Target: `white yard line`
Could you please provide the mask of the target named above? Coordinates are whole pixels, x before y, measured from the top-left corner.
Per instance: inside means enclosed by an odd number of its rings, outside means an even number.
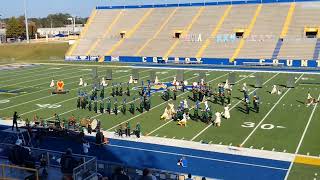
[[[46,88],[48,89],[43,89],[29,93],[16,96],[10,98],[6,98],[10,100],[11,99],[20,98],[20,97],[29,95],[37,93],[43,91],[47,91],[53,89],[51,88]],[[66,78],[65,78],[62,80],[73,79],[71,78],[81,77],[78,75],[74,76],[73,76]],[[79,83],[76,81],[74,82],[72,82],[64,85],[71,85],[69,84]],[[84,74],[81,76],[88,76],[92,73],[86,73],[88,74]],[[103,70],[99,71],[97,72],[102,72]],[[140,71],[143,72],[147,72],[145,71]],[[120,71],[119,73],[121,73]],[[117,74],[116,72],[115,74]],[[49,83],[48,84],[49,86]]]
[[[35,99],[22,103],[17,104],[12,106],[9,106],[5,108],[0,109],[1,110],[3,110],[18,106],[26,104],[39,100],[47,98],[54,96],[57,96],[55,95],[48,95],[50,96],[46,96],[39,98]],[[118,79],[128,76],[127,73],[126,75],[120,76],[114,79]],[[75,88],[68,90],[71,91],[78,89],[80,87],[77,87]],[[110,86],[105,89],[112,87]],[[22,96],[17,96],[20,97]],[[76,83],[75,81],[74,83]],[[70,84],[72,84],[71,82]],[[49,89],[51,89],[50,87]],[[74,99],[73,97],[72,99]]]
[[[42,66],[43,67],[45,68],[40,68],[34,67],[37,69],[31,68],[33,69],[24,69],[24,71],[20,72],[22,71],[17,71],[16,69],[10,70],[8,70],[12,72],[10,73],[7,72],[4,76],[2,75],[1,74],[1,78],[5,78],[10,77],[10,78],[18,76],[21,76],[19,77],[23,76],[36,73],[36,72],[40,70],[41,71],[43,70],[41,69],[47,70],[51,67]],[[40,67],[41,67],[41,66],[37,66]],[[1,73],[1,69],[0,71]],[[2,80],[1,82],[3,82]],[[23,74],[20,74],[21,73]]]
[[[208,125],[196,135],[190,140],[192,141],[196,139],[198,137],[209,128],[213,125],[211,124]],[[229,111],[230,111],[243,101],[243,99],[240,100],[229,109]],[[279,74],[278,72],[277,74],[276,74],[269,79],[262,84],[265,85],[267,83]],[[250,95],[259,88],[255,88],[254,90],[249,93],[249,95]]]
[[[63,78],[64,79],[63,80],[79,77],[82,75],[79,76],[79,72],[77,71],[75,72],[74,70],[76,69],[71,69],[73,70],[65,70],[68,71],[73,71],[69,73],[65,73],[60,75],[55,75],[53,79],[58,80],[58,79],[62,79],[62,78],[56,78],[56,77],[68,75],[77,74],[76,76],[72,76],[67,78]],[[11,90],[7,92],[12,92],[27,88],[31,88],[42,85],[47,85],[45,84],[49,85],[51,81],[50,82],[35,84],[34,84],[30,86],[26,86],[16,89]],[[40,79],[35,79],[32,81],[36,81]],[[45,90],[49,90],[52,88],[47,88],[49,89],[43,89]],[[87,75],[91,74],[89,73],[85,74]],[[59,73],[61,73],[60,71]],[[48,78],[47,76],[46,78]],[[23,83],[25,83],[24,81]],[[10,84],[9,86],[11,86]]]
[[[49,75],[51,74],[52,76],[52,72],[49,73],[41,74],[41,78],[32,79],[30,80],[17,83],[7,85],[3,86],[0,86],[0,88],[8,87],[17,85],[26,83],[36,81],[43,79],[47,79],[49,77],[45,75]],[[67,69],[65,70],[64,70],[58,73],[60,73],[66,71],[70,71],[70,69]],[[26,77],[28,78],[32,78],[32,76],[30,77]],[[21,79],[25,78],[23,77],[19,78]],[[75,70],[73,69],[71,69],[71,70]],[[2,80],[1,83],[3,82]],[[67,74],[69,74],[68,72]]]
[[[311,122],[314,115],[316,109],[318,105],[318,102],[314,107],[312,111],[310,116],[309,117],[308,122],[305,128],[300,140],[298,145],[294,154],[297,155],[299,151],[303,141],[306,133]],[[285,177],[285,180],[287,180],[287,179],[289,176],[291,170],[294,163],[294,160],[291,161],[291,162],[288,170]],[[320,93],[317,99],[319,102],[320,98]]]
[[[78,98],[77,95],[76,97],[70,98],[63,101],[61,101],[57,103],[52,104],[52,105],[56,105],[72,100]],[[46,107],[42,108],[35,109],[31,111],[26,112],[19,115],[23,115],[31,113],[42,109],[46,109],[44,108]],[[127,76],[129,75],[125,75],[124,76],[120,76],[120,77],[114,79],[118,79],[125,76]],[[105,88],[105,90],[112,87],[113,86],[108,86],[110,87]],[[149,75],[142,77],[143,78],[149,77]],[[76,88],[75,88],[71,90],[70,91],[80,88],[78,87]]]
[[[141,151],[151,152],[164,154],[173,155],[181,157],[186,157],[200,159],[212,161],[214,161],[228,163],[241,165],[250,166],[262,168],[273,169],[278,170],[287,171],[287,169],[278,167],[262,165],[257,164],[247,163],[236,161],[227,160],[214,158],[210,158],[206,157],[198,156],[187,154],[176,153],[163,151],[158,150],[154,150],[141,148],[131,147],[118,145],[114,145],[110,144],[109,146],[117,147],[127,149],[129,149]]]
[[[273,106],[269,111],[263,118],[256,126],[251,132],[245,139],[241,144],[241,146],[243,146],[255,132],[259,127],[260,129],[260,126],[263,122],[275,108],[285,96],[291,89],[288,89],[279,99]],[[294,82],[296,83],[301,79],[304,74],[300,74],[302,75]]]
[[[76,108],[69,110],[58,115],[63,115],[69,113],[78,109],[79,108]],[[103,114],[97,114],[97,115],[90,117],[93,118],[97,117]],[[174,75],[170,76],[166,78],[162,78],[165,79],[166,79],[174,77]],[[54,117],[55,116],[52,116],[46,119],[44,120],[48,120]],[[142,77],[140,78],[142,79],[147,77],[149,76],[144,76]],[[134,101],[130,101],[128,102],[127,103],[127,104],[132,102]],[[108,96],[105,98],[109,98],[112,96]]]
[[[164,124],[153,130],[149,133],[146,135],[151,135],[153,133],[157,131],[168,124],[174,120],[171,120],[169,121]],[[241,79],[236,82],[236,83],[240,82],[244,79],[248,78],[250,75],[255,74],[253,73],[248,76]],[[208,82],[210,82],[214,81],[220,78],[221,77],[219,77],[214,79],[210,81]],[[194,108],[193,106],[190,110]]]
[[[139,114],[135,116],[133,116],[133,117],[121,122],[121,123],[118,124],[108,129],[108,131],[113,129],[117,127],[122,124],[132,120],[133,119],[134,119],[146,113],[147,112],[144,112]],[[160,106],[162,106],[162,105],[167,103],[171,101],[171,99],[168,101],[166,101],[155,106],[151,108],[148,112],[149,112],[154,109],[155,109]],[[187,93],[188,91],[185,92],[180,94],[176,97],[179,97]],[[220,78],[227,75],[229,73],[225,73],[227,74],[224,74],[218,77]],[[195,78],[196,77],[192,77],[188,79],[187,80]]]

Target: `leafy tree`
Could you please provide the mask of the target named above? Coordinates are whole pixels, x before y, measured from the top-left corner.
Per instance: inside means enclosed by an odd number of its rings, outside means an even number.
[[[8,18],[7,25],[6,36],[10,38],[14,38],[16,39],[24,35],[25,31],[23,26],[19,21],[19,20],[14,17],[13,17],[9,19]]]

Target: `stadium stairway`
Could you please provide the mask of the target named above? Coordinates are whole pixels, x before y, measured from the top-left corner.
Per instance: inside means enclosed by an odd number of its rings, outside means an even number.
[[[278,39],[277,43],[272,55],[272,59],[277,59],[279,53],[282,45],[283,43],[283,39]]]
[[[282,4],[264,4],[262,9],[260,13],[252,30],[250,37],[246,41],[238,56],[240,58],[257,58],[257,57],[265,59],[270,59],[276,46],[278,38],[282,30],[282,26],[284,22],[289,8],[289,4],[286,3]],[[277,20],[274,20],[274,17],[277,17]]]
[[[101,56],[105,55],[120,56],[154,56],[163,57],[167,56],[178,57],[196,57],[233,58],[261,58],[268,59],[272,58],[285,59],[310,59],[317,58],[315,55],[318,50],[319,43],[316,38],[307,38],[304,33],[304,28],[309,27],[318,28],[320,20],[319,2],[314,2],[310,3],[306,2],[300,3],[279,3],[258,5],[257,4],[215,6],[172,7],[162,8],[120,9],[102,9],[94,10],[79,38],[74,45],[69,48],[67,55],[84,55]],[[244,30],[243,38],[236,38],[235,40],[217,41],[225,36],[235,35],[236,30]],[[182,38],[178,39],[173,37],[176,32],[181,32]],[[195,40],[198,34],[201,34],[201,41]],[[124,38],[119,37],[122,31],[126,34]],[[190,39],[191,34],[196,36],[191,37],[195,39]],[[279,39],[283,39],[282,43]]]
[[[318,60],[319,59],[320,47],[320,38],[318,38],[316,44],[313,56],[313,60]]]
[[[277,59],[313,59],[315,49],[315,45],[317,40],[316,38],[307,38],[305,32],[304,33],[305,28],[311,28],[319,26],[320,18],[319,3],[315,2],[316,3],[292,3],[287,17],[287,27],[285,27],[281,36],[284,40]]]

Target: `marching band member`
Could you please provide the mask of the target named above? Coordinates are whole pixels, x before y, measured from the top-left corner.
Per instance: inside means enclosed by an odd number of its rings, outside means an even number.
[[[200,81],[200,85],[204,86],[205,84],[204,79],[201,79]]]
[[[227,119],[231,118],[230,117],[230,114],[229,105],[225,105],[224,110],[223,116]]]
[[[156,75],[154,83],[157,84],[159,83],[158,75],[157,77]]]
[[[173,85],[175,85],[177,81],[176,80],[176,76],[175,76],[172,82]]]
[[[226,79],[226,81],[224,85],[224,89],[228,90],[229,88],[230,90],[230,85],[228,81],[228,79]]]
[[[53,78],[50,84],[50,86],[52,89],[55,85]]]
[[[205,111],[209,111],[210,110],[207,100],[205,100],[204,103],[205,107]]]
[[[221,123],[221,113],[220,112],[216,112],[215,114],[216,118],[215,119],[214,124],[216,127],[220,127]]]
[[[246,83],[243,83],[242,91],[248,91],[248,89]]]
[[[84,82],[82,77],[80,77],[79,84],[79,86],[83,86],[84,84]]]
[[[133,82],[133,77],[134,76],[130,75],[129,80],[129,84],[132,84]]]
[[[307,100],[310,101],[313,99],[313,98],[310,93],[309,91],[307,95]]]
[[[170,119],[169,116],[169,107],[166,107],[163,114],[161,115],[160,120],[169,120]]]
[[[282,94],[282,90],[281,92],[280,87],[277,92],[278,95],[281,95]]]
[[[178,125],[183,126],[187,127],[185,126],[187,126],[187,121],[189,117],[188,113],[184,113],[183,115],[183,119],[179,121],[178,120]]]
[[[278,92],[276,84],[275,86],[274,84],[271,92],[271,94],[276,94]]]
[[[105,86],[103,87],[107,86],[107,84],[104,77],[102,77],[100,85]]]

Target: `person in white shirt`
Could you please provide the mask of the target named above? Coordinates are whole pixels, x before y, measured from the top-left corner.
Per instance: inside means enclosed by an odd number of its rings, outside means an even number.
[[[89,142],[84,142],[83,145],[83,150],[84,154],[88,154],[90,146]]]
[[[52,89],[55,85],[53,78],[50,84],[50,86]]]
[[[80,77],[79,84],[79,86],[83,86],[84,84],[84,82],[82,77]]]
[[[271,92],[271,94],[276,94],[278,92],[276,84],[275,86],[274,84]]]
[[[216,112],[215,114],[216,118],[214,122],[214,124],[216,127],[220,127],[221,123],[221,113],[220,112]]]
[[[230,117],[229,105],[225,105],[224,110],[224,117],[227,119],[231,118]]]

